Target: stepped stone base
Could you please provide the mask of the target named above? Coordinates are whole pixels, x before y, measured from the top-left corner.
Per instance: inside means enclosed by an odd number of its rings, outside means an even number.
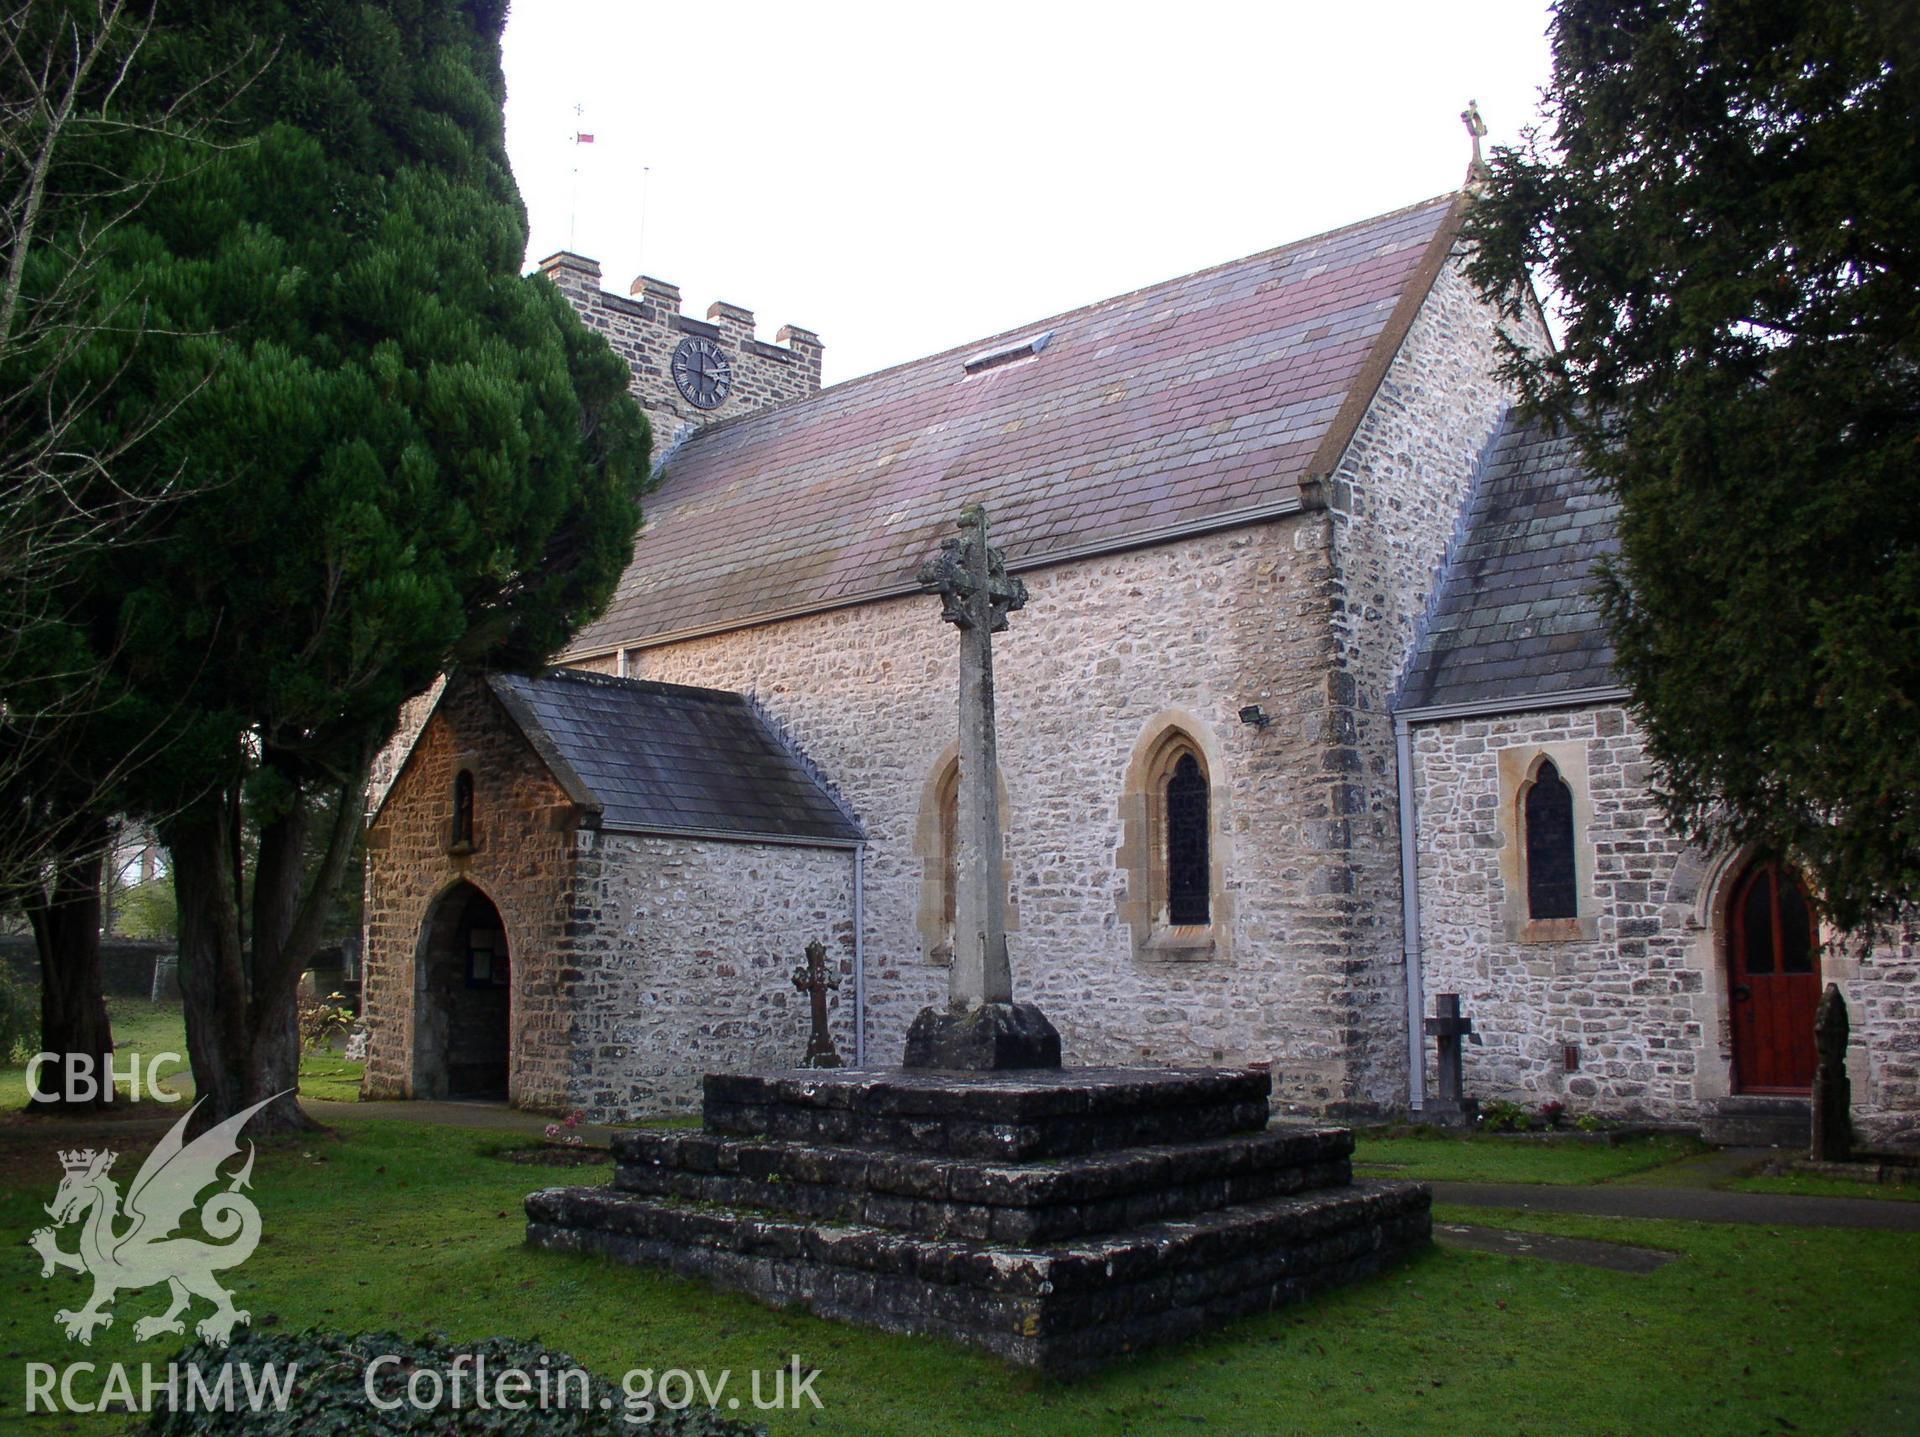
[[[1255,1071],[1071,1069],[983,1075],[851,1072],[709,1077],[705,1132],[635,1131],[615,1138],[615,1187],[541,1190],[527,1198],[530,1243],[670,1269],[778,1304],[897,1332],[936,1334],[984,1348],[1012,1362],[1063,1375],[1369,1274],[1430,1240],[1429,1193],[1419,1184],[1351,1182],[1351,1133],[1339,1128],[1267,1127],[1267,1074]]]
[[[713,1075],[704,1080],[704,1124],[708,1133],[1017,1162],[1112,1151],[1144,1143],[1186,1141],[1260,1129],[1267,1123],[1270,1081],[1265,1071],[1082,1068],[967,1074],[898,1070],[795,1071],[772,1075]]]

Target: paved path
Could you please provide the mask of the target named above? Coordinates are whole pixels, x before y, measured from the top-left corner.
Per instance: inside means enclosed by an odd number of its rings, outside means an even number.
[[[1697,1187],[1622,1186],[1613,1184],[1590,1186],[1431,1182],[1434,1202],[1541,1212],[1595,1215],[1629,1218],[1744,1223],[1768,1226],[1816,1226],[1920,1231],[1920,1203],[1880,1199],[1723,1192]]]
[[[501,1102],[404,1100],[380,1101],[326,1101],[302,1099],[302,1107],[318,1121],[329,1124],[344,1120],[396,1120],[539,1136],[554,1119],[547,1115],[514,1109]],[[590,1143],[603,1144],[619,1129],[582,1123],[575,1131]]]
[[[1571,1263],[1640,1275],[1650,1273],[1682,1256],[1678,1253],[1611,1242],[1572,1238],[1517,1230],[1448,1223],[1434,1223],[1434,1241],[1444,1246],[1497,1254]]]
[[[1752,1175],[1783,1156],[1782,1150],[1771,1148],[1728,1147],[1711,1149],[1661,1165],[1623,1174],[1603,1180],[1606,1187],[1717,1188],[1736,1178]]]

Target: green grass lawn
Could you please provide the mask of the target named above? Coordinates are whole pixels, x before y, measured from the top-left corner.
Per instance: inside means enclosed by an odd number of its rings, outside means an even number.
[[[1878,1183],[1820,1174],[1791,1173],[1775,1175],[1759,1175],[1737,1178],[1725,1185],[1728,1190],[1736,1191],[1796,1195],[1858,1197],[1903,1201],[1920,1201],[1920,1183]]]
[[[107,1003],[118,1063],[124,1065],[135,1053],[141,1057],[144,1083],[147,1063],[162,1053],[178,1054],[178,1061],[161,1066],[160,1073],[163,1089],[189,1100],[195,1091],[186,1058],[187,1052],[183,1012],[178,999],[157,1004],[138,997],[109,996]],[[341,1101],[357,1101],[363,1063],[344,1059],[335,1054],[308,1052],[301,1059],[299,1092],[306,1097]],[[23,1065],[0,1065],[0,1108],[26,1101],[25,1070]],[[130,1085],[119,1081],[115,1091],[127,1096]]]
[[[440,1330],[463,1342],[498,1333],[540,1339],[613,1378],[633,1367],[772,1370],[795,1355],[820,1370],[821,1413],[767,1415],[772,1433],[845,1433],[868,1437],[1154,1434],[1539,1434],[1883,1434],[1920,1429],[1920,1362],[1910,1338],[1920,1323],[1920,1235],[1845,1230],[1768,1229],[1451,1210],[1447,1220],[1517,1225],[1669,1248],[1685,1255],[1649,1277],[1446,1248],[1304,1307],[1241,1322],[1212,1337],[1130,1361],[1075,1385],[1047,1382],[938,1341],[894,1337],[777,1311],[682,1280],[524,1247],[521,1199],[529,1189],[591,1175],[525,1168],[483,1155],[499,1134],[390,1121],[343,1122],[338,1133],[263,1150],[252,1188],[265,1224],[261,1250],[231,1277],[257,1327]],[[159,1293],[124,1295],[114,1324],[82,1355],[52,1325],[53,1310],[78,1303],[78,1281],[66,1273],[45,1281],[21,1240],[37,1224],[60,1172],[52,1149],[73,1140],[0,1129],[1,1432],[117,1432],[118,1418],[24,1417],[23,1362],[165,1360],[166,1344],[132,1342],[133,1319],[161,1307]]]
[[[1596,1142],[1515,1138],[1494,1135],[1385,1137],[1356,1133],[1355,1166],[1365,1174],[1428,1181],[1591,1184],[1670,1164],[1706,1149],[1689,1138],[1666,1136],[1629,1139],[1617,1145]]]

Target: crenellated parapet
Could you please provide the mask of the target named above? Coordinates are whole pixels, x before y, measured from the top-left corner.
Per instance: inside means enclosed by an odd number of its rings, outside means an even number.
[[[602,289],[602,272],[598,261],[562,250],[542,261],[539,270],[557,286],[589,326],[602,334],[631,367],[632,391],[654,426],[654,460],[659,464],[689,435],[703,426],[812,395],[821,387],[822,342],[815,332],[791,324],[780,329],[773,343],[756,338],[753,312],[723,300],[711,304],[704,319],[682,313],[680,287],[650,276],[637,276],[625,297]]]

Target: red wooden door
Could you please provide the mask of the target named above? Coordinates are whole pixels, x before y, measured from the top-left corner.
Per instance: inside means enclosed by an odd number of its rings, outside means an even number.
[[[1807,890],[1792,869],[1773,862],[1756,862],[1737,880],[1728,912],[1728,957],[1736,1086],[1743,1092],[1797,1093],[1809,1091],[1817,1061],[1813,1021],[1820,994],[1817,921]]]

